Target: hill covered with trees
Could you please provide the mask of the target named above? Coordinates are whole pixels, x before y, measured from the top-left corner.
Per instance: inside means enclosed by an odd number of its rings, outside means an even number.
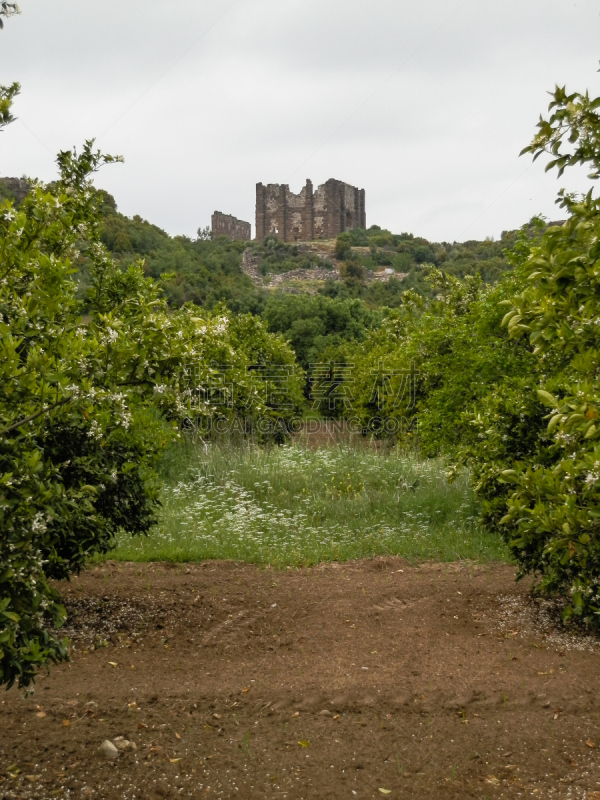
[[[145,274],[161,281],[169,305],[175,309],[189,302],[209,310],[223,304],[234,313],[263,314],[273,290],[267,290],[253,281],[242,269],[242,254],[248,246],[260,274],[265,277],[285,274],[295,270],[321,268],[325,274],[331,269],[331,278],[314,282],[308,291],[337,300],[362,300],[370,309],[400,307],[403,292],[409,289],[424,297],[430,297],[432,290],[427,278],[427,265],[433,265],[456,277],[479,275],[484,283],[495,283],[509,266],[505,253],[515,242],[515,232],[505,233],[500,240],[435,243],[409,233],[395,234],[376,225],[343,233],[334,241],[310,248],[284,243],[272,235],[259,242],[234,242],[225,237],[212,239],[207,229],[199,230],[197,237],[173,236],[138,215],[128,217],[119,212],[115,198],[100,189],[102,200],[102,241],[117,264],[124,268],[141,258]],[[23,179],[3,178],[0,182],[0,198],[23,202],[27,184]],[[88,259],[83,255],[77,264],[82,298],[90,282]],[[386,282],[369,280],[381,268],[393,268],[394,272]]]
[[[325,244],[323,253],[308,252],[300,246],[285,244],[272,235],[260,242],[234,242],[224,237],[212,239],[207,231],[199,230],[198,237],[172,236],[137,215],[131,218],[119,213],[114,197],[103,191],[103,217],[102,240],[116,262],[124,266],[138,259],[143,259],[145,274],[161,279],[169,304],[175,308],[189,301],[208,310],[223,302],[232,312],[261,314],[267,304],[269,293],[253,282],[242,270],[242,253],[249,246],[263,276],[319,267],[332,270],[338,265],[343,280],[322,281],[313,288],[316,293],[339,300],[362,299],[371,309],[401,306],[403,291],[410,289],[427,298],[431,293],[424,265],[432,264],[457,277],[479,275],[485,283],[495,283],[509,266],[505,253],[515,242],[515,233],[504,234],[501,240],[435,243],[409,233],[394,234],[375,225],[366,230],[358,229],[341,234],[335,242]],[[387,283],[369,282],[368,275],[383,267],[393,268],[395,273]],[[85,284],[85,265],[81,276]]]

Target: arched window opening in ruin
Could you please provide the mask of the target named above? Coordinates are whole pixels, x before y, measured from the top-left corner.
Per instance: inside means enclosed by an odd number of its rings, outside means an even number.
[[[350,211],[348,211],[350,210],[346,211],[346,230],[348,230],[352,228],[353,227],[352,222],[352,215]]]

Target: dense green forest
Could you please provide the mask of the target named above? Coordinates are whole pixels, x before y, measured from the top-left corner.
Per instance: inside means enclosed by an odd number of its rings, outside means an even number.
[[[242,254],[245,248],[244,243],[231,241],[224,236],[214,241],[207,238],[198,238],[194,240],[184,236],[172,237],[158,227],[137,216],[129,218],[118,212],[114,198],[107,193],[103,193],[102,215],[103,219],[101,238],[103,243],[111,253],[117,264],[125,266],[139,259],[143,260],[145,274],[154,278],[163,278],[163,287],[170,306],[177,307],[190,302],[209,310],[224,302],[233,313],[260,313],[267,298],[241,270]]]
[[[444,268],[447,273],[459,277],[479,274],[485,283],[495,283],[509,266],[505,254],[506,249],[513,245],[516,237],[516,232],[503,233],[501,240],[469,241],[462,243],[434,243],[410,233],[394,234],[373,224],[368,230],[356,229],[339,235],[336,244],[336,255],[348,265],[355,265],[354,274],[362,275],[365,270],[375,271],[383,267],[390,267],[406,276],[402,280],[403,289],[412,289],[425,296],[432,294],[422,265],[429,264]]]

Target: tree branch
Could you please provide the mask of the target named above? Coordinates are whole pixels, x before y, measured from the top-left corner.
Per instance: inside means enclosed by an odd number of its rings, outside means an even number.
[[[48,413],[56,408],[69,402],[73,398],[69,397],[61,400],[49,407],[41,410],[34,414],[12,424],[6,428],[0,431],[0,435],[8,433],[34,420],[43,414]]]

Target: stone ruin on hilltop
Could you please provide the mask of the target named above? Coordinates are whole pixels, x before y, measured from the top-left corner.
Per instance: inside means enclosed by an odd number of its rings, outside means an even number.
[[[366,228],[365,191],[335,179],[331,179],[313,191],[313,183],[308,179],[305,186],[299,194],[292,193],[287,185],[257,183],[256,189],[256,239],[261,240],[272,233],[285,242],[306,241],[335,238],[342,232],[355,228]]]
[[[251,224],[216,210],[211,217],[211,231],[214,238],[218,236],[227,236],[233,240],[246,241],[251,241]]]
[[[313,183],[307,179],[306,184],[299,194],[292,193],[287,184],[256,184],[256,240],[261,241],[268,235],[274,235],[284,242],[310,241],[335,239],[342,232],[356,228],[366,228],[365,190],[331,178],[313,192]],[[212,216],[212,237],[227,236],[233,240],[251,241],[251,224],[215,210]]]

